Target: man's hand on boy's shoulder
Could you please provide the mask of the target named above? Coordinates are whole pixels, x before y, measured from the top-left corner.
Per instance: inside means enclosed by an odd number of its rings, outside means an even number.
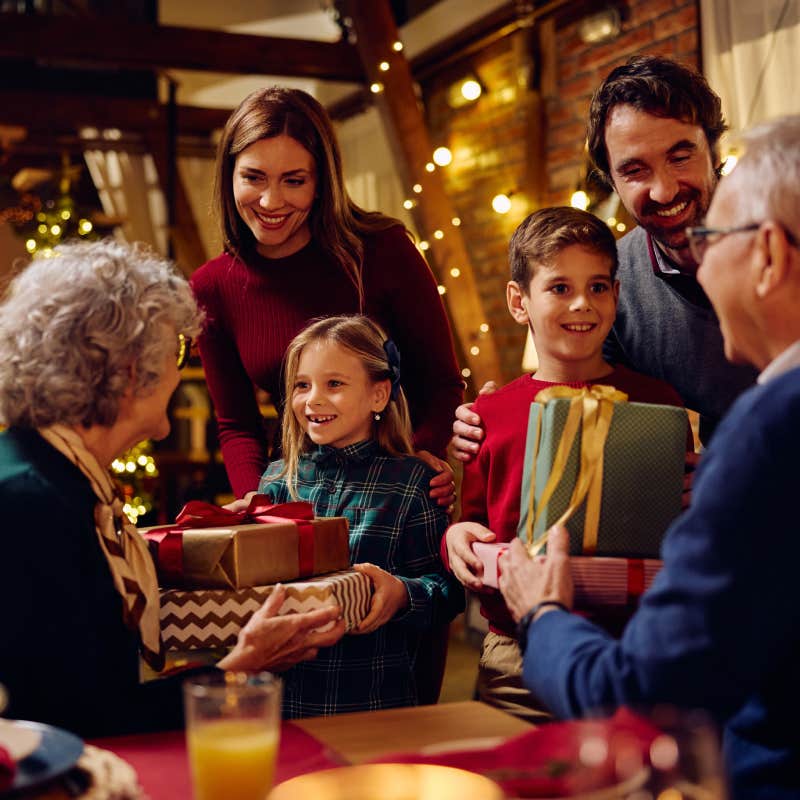
[[[454,457],[459,460],[465,462],[471,461],[479,451],[484,434],[481,418],[473,410],[474,403],[465,403],[456,408],[456,419],[453,424],[453,435],[451,442]],[[488,381],[480,388],[479,395],[491,394],[498,390],[498,385],[493,381]]]
[[[479,558],[472,552],[472,545],[473,541],[490,542],[496,538],[494,533],[483,525],[473,522],[459,522],[449,527],[445,535],[447,554],[450,570],[459,581],[467,588],[477,590],[483,589],[483,565]]]

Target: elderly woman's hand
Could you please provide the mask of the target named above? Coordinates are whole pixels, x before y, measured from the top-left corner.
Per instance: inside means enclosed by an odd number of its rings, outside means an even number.
[[[574,591],[568,553],[569,535],[565,526],[557,526],[550,530],[548,538],[548,554],[530,558],[520,540],[513,541],[509,549],[499,557],[500,570],[499,587],[516,623],[536,605],[544,601],[557,601],[568,608],[572,608]]]
[[[340,607],[328,607],[309,612],[276,616],[285,599],[285,587],[278,585],[259,610],[255,612],[240,633],[235,648],[217,664],[221,669],[251,671],[266,669],[279,671],[301,661],[316,658],[319,648],[333,646],[343,635],[345,627]],[[329,630],[318,630],[331,623]]]

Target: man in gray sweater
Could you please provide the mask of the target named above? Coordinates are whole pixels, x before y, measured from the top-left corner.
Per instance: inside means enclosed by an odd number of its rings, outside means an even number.
[[[719,138],[726,128],[719,99],[701,75],[670,59],[654,56],[636,56],[612,71],[592,98],[588,130],[588,149],[598,171],[615,191],[638,226],[618,242],[620,290],[617,317],[605,349],[607,359],[668,382],[680,393],[687,407],[701,414],[700,435],[704,445],[732,401],[756,380],[753,368],[726,362],[718,320],[696,277],[697,265],[689,250],[685,227],[702,224],[720,173]],[[468,461],[478,452],[483,435],[480,419],[467,404],[457,408],[453,442],[456,457]]]
[[[756,372],[749,367],[729,364],[724,357],[722,336],[717,318],[696,277],[697,265],[689,249],[685,228],[702,224],[720,173],[719,138],[725,129],[720,100],[702,76],[667,58],[639,55],[611,72],[592,99],[588,129],[589,152],[599,172],[618,194],[624,206],[639,226],[618,243],[620,293],[617,317],[605,350],[607,358],[673,384],[688,407],[701,413],[701,440],[706,443],[717,422],[734,399],[755,381]]]

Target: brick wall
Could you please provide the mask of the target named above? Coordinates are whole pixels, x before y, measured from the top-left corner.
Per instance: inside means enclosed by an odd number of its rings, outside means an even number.
[[[507,243],[515,227],[535,206],[529,195],[530,130],[528,108],[530,96],[518,81],[522,66],[508,37],[463,63],[448,68],[423,86],[427,117],[434,146],[447,145],[455,155],[452,164],[444,169],[447,188],[461,221],[485,312],[502,361],[501,381],[506,382],[519,375],[526,331],[511,320],[505,305],[505,285],[508,279]],[[624,11],[622,33],[613,43],[589,46],[580,42],[576,23],[556,30],[557,84],[555,96],[545,102],[545,184],[542,199],[543,204],[565,204],[585,173],[584,141],[586,117],[592,92],[612,68],[637,52],[669,55],[696,67],[699,61],[698,0],[629,0]],[[453,110],[446,101],[451,85],[469,70],[476,74],[486,90],[476,103]],[[512,210],[500,217],[491,209],[491,197],[500,192],[512,192]],[[435,266],[436,246],[433,242],[428,257]]]

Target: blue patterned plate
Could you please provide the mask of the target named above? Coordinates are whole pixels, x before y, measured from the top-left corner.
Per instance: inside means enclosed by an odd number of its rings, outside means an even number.
[[[41,723],[26,721],[17,721],[15,725],[41,733],[41,740],[37,748],[29,755],[18,762],[14,783],[6,793],[0,793],[3,797],[21,790],[36,787],[62,774],[74,766],[84,749],[83,740],[68,731]]]

